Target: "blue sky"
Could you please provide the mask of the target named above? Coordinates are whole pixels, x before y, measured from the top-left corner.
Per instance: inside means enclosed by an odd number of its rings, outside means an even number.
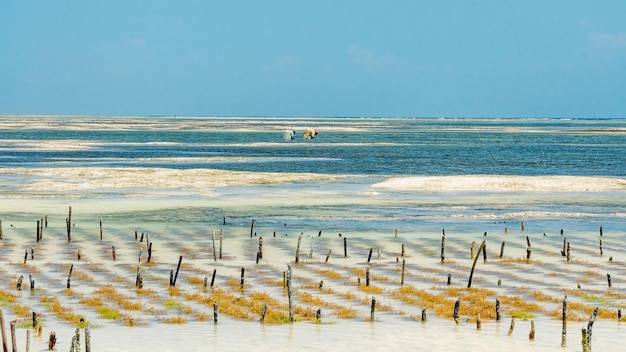
[[[348,116],[485,117],[626,117],[626,1],[528,1],[371,1],[365,0],[343,1],[221,1],[63,1],[35,0],[31,1],[3,1],[0,5],[0,114],[234,116]]]

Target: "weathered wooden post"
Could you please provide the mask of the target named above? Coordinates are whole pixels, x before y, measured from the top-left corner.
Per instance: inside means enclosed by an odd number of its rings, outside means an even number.
[[[2,235],[3,237],[2,226],[2,221],[0,218],[0,240],[4,239],[3,238]]]
[[[370,263],[371,258],[373,250],[373,248],[370,248],[368,256],[367,263]]]
[[[477,314],[476,319],[476,326],[477,330],[481,330],[481,323],[480,314]]]
[[[244,269],[242,266],[241,271],[240,288],[243,289],[244,287],[244,279],[245,267]]]
[[[30,352],[30,330],[27,330],[26,333],[26,346],[25,350],[26,352]]]
[[[16,320],[12,320],[10,323],[10,331],[12,343],[12,350],[13,352],[17,352],[17,345],[15,328],[16,324]]]
[[[451,273],[448,273],[447,278],[447,286],[450,286],[451,284]]]
[[[561,347],[565,347],[566,345],[567,322],[567,296],[566,294],[563,300],[562,317],[562,332]]]
[[[477,255],[474,259],[474,260],[470,274],[468,284],[468,288],[472,287],[471,286],[472,279],[474,270],[479,256]],[[485,245],[486,241],[483,241],[480,246],[478,250],[479,254],[482,251]]]
[[[344,258],[347,258],[347,238],[344,237]]]
[[[216,269],[214,269],[212,276],[210,287],[213,287],[216,275]]]
[[[214,312],[213,310],[214,316],[214,323],[217,323],[218,321],[218,303],[216,302],[214,302]]]
[[[374,322],[375,318],[376,300],[376,298],[374,297],[372,297],[371,304],[370,321],[370,322]]]
[[[445,259],[445,248],[444,250],[445,242],[445,230],[446,229],[442,230],[443,235],[442,233],[441,250],[441,263],[443,263]]]
[[[401,257],[404,258],[405,256],[405,245],[403,242],[401,245]],[[371,254],[371,249],[370,252]]]
[[[470,259],[474,259],[475,242],[476,241],[472,241],[472,242],[470,250]]]
[[[71,276],[73,269],[73,264],[72,264],[69,271],[67,281],[67,289],[70,289],[71,287]]]
[[[259,237],[259,249],[258,254],[259,252],[259,258],[262,259],[263,257],[263,237]]]
[[[295,263],[298,263],[299,261],[299,253],[301,241],[303,234],[302,232],[298,238],[296,250],[295,257]]]
[[[68,217],[66,220],[67,231],[68,241],[69,243],[71,240],[71,206],[69,206]]]
[[[264,303],[262,307],[261,315],[260,320],[260,322],[263,323],[265,318],[267,307],[268,306]]]
[[[250,232],[250,237],[253,237],[254,221],[254,218],[251,223]]]
[[[37,220],[36,231],[36,242],[40,242],[40,236],[41,238],[40,229],[40,222],[41,221]]]
[[[91,352],[90,341],[90,329],[88,325],[85,328],[85,352]]]
[[[535,329],[534,320],[531,320],[531,329],[529,335],[529,340],[534,340],[535,336]]]
[[[213,255],[214,261],[217,261],[216,245],[215,240],[215,232],[213,229],[211,232],[212,241]]]
[[[496,320],[498,323],[501,319],[500,308],[500,301],[497,297],[496,300],[495,306],[496,316]]]
[[[370,271],[368,266],[366,269],[366,287],[369,287],[370,281]]]
[[[508,331],[508,335],[511,336],[513,332],[515,323],[515,319],[514,315],[511,319],[511,321],[510,326]]]
[[[460,302],[460,298],[455,301],[455,303],[453,313],[453,318],[456,324],[459,324],[459,318]]]
[[[8,352],[7,339],[5,328],[5,323],[2,309],[0,309],[0,327],[2,338],[3,350],[4,352]]]
[[[526,236],[527,244],[527,250],[526,248],[527,254],[526,259],[529,260],[530,260],[531,254],[531,246],[529,238],[529,236]]]
[[[287,264],[286,282],[287,286],[288,293],[289,315],[289,322],[292,323],[294,322],[294,310],[292,296],[292,268],[290,264]]]
[[[115,260],[116,260],[116,255],[115,246],[112,246],[112,259]]]
[[[219,259],[222,259],[222,252],[223,236],[223,229],[224,228],[220,229],[220,233],[219,248]]]
[[[607,277],[608,287],[610,288],[612,287],[612,283],[610,274],[607,273],[607,275],[606,273]]]
[[[584,327],[581,329],[582,337],[581,342],[582,344],[583,352],[591,352],[589,344],[589,337],[586,329]]]
[[[482,250],[483,258],[484,263],[487,263],[487,257],[486,246],[486,242],[484,242],[484,246],[482,246]]]
[[[403,259],[402,263],[401,280],[401,286],[403,286],[405,278],[405,259]]]
[[[316,312],[316,322],[319,323],[321,322],[321,309],[318,309]]]
[[[103,234],[102,221],[102,216],[100,216],[99,219],[100,235],[100,240],[104,239],[103,238]]]
[[[423,308],[422,310],[421,317],[421,321],[424,322],[427,320],[427,312],[426,308]]]
[[[325,263],[328,263],[329,258],[332,250],[330,248],[329,250],[325,260]]]
[[[567,245],[566,254],[567,262],[570,262],[570,243],[568,240]]]
[[[504,257],[503,256],[503,254],[505,246],[505,241],[502,241],[500,253],[500,258]]]
[[[180,255],[176,271],[175,275],[172,282],[172,286],[175,286],[177,279],[178,275],[181,265],[183,258],[183,257],[184,256]]]
[[[596,318],[598,311],[598,307],[595,307],[595,308],[590,318],[587,328],[587,334],[588,346],[589,350],[591,350],[592,332],[592,328]]]

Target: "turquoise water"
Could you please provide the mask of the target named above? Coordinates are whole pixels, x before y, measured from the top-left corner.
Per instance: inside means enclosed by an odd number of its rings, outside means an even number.
[[[0,123],[0,138],[3,142],[0,166],[39,167],[77,167],[88,166],[121,167],[210,168],[259,172],[296,172],[382,176],[397,175],[457,175],[480,174],[505,175],[533,175],[626,176],[626,120],[462,119],[317,119],[297,120],[268,118],[251,121],[213,118],[201,119],[135,119],[131,130],[104,129],[100,126],[83,125],[84,129],[70,129],[77,124],[61,124],[53,129],[36,126],[31,129],[6,129]],[[28,150],[12,147],[10,142],[17,141],[70,141],[77,144],[90,144],[90,149],[70,150]],[[153,158],[192,158],[250,158],[246,160],[190,160],[173,163]],[[304,126],[313,126],[322,132],[313,140],[302,140]],[[296,130],[297,138],[292,141],[283,141],[281,126]],[[221,129],[204,129],[206,123],[217,124]],[[273,122],[270,129],[263,121]]]

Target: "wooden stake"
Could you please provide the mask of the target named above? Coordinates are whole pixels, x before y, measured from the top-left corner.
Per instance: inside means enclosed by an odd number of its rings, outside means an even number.
[[[244,287],[244,279],[245,267],[244,269],[242,266],[241,271],[240,288],[243,289]]]
[[[607,277],[608,287],[610,288],[612,287],[612,283],[610,274],[607,273]]]
[[[595,307],[595,308],[590,318],[587,328],[587,342],[589,350],[591,351],[592,332],[592,328],[596,318],[598,311],[598,307]]]
[[[445,252],[444,248],[445,244],[445,230],[443,230],[443,232],[441,244],[441,263],[443,263],[445,259]]]
[[[328,261],[332,250],[329,249],[328,253],[325,260],[325,263],[329,262]]]
[[[90,330],[89,326],[86,326],[85,329],[85,352],[91,352],[90,341]]]
[[[475,242],[474,240],[471,245],[470,254],[470,259],[474,259]]]
[[[496,320],[498,323],[501,319],[500,308],[500,301],[497,297],[496,300],[495,306],[496,314]]]
[[[28,352],[30,352],[30,330],[27,330],[26,333],[26,347],[25,351]]]
[[[212,241],[213,255],[214,261],[217,261],[216,245],[215,240],[215,232],[213,229],[211,233]]]
[[[372,297],[371,304],[370,321],[370,322],[374,322],[375,318],[376,300],[376,298],[374,297]]]
[[[403,259],[402,263],[401,280],[401,286],[403,286],[405,278],[405,259]]]
[[[472,279],[477,260],[479,256],[477,255],[474,260],[470,274],[468,284],[468,288],[470,288],[471,287]],[[480,246],[478,250],[478,252],[481,252],[483,249],[486,243],[486,241],[483,241]]]
[[[116,247],[112,246],[112,259],[115,260],[116,260],[116,253],[115,248]]]
[[[299,254],[301,241],[303,234],[302,232],[301,234],[298,238],[298,240],[296,250],[295,259],[295,263],[298,263],[299,261]]]
[[[216,275],[216,269],[214,269],[212,276],[210,287],[213,287]]]
[[[292,295],[292,268],[290,264],[286,265],[288,267],[286,275],[287,287],[288,292],[289,314],[289,322],[292,323],[294,322],[294,309]]]
[[[2,221],[0,218],[0,240],[4,239],[3,238],[2,235],[3,237],[2,226]]]
[[[567,262],[570,262],[570,244],[568,240],[567,245],[566,254]]]
[[[421,317],[421,321],[424,322],[427,320],[427,312],[426,308],[423,308],[422,311]]]
[[[16,324],[16,320],[12,320],[10,323],[10,331],[12,343],[12,350],[13,352],[17,352],[17,345],[15,328]]]
[[[347,238],[344,237],[344,258],[347,258]]]
[[[566,294],[563,300],[562,317],[562,332],[561,347],[565,347],[566,345],[567,322],[567,296]]]
[[[370,263],[371,258],[373,250],[373,248],[370,248],[368,256],[367,263]]]
[[[68,217],[66,220],[67,229],[68,241],[68,242],[71,241],[71,215],[72,211],[71,206],[69,206]]]
[[[104,239],[103,238],[102,220],[102,216],[99,217],[100,234],[100,240]]]
[[[402,243],[401,248],[401,257],[404,258],[405,256],[405,245],[406,244]],[[371,254],[371,249],[370,252]]]
[[[250,237],[253,237],[254,221],[254,218],[251,223],[250,232]]]
[[[477,314],[476,321],[476,326],[477,330],[481,330],[481,325],[480,314]]]
[[[177,279],[179,271],[183,258],[182,254],[179,258],[179,259],[175,275],[173,281],[172,286],[175,286]]]
[[[2,338],[3,350],[4,352],[8,352],[7,339],[5,328],[5,323],[2,309],[0,309],[0,327]]]
[[[513,332],[515,323],[515,317],[512,317],[511,320],[510,326],[508,331],[508,335],[511,336]]]
[[[219,259],[222,259],[222,251],[223,235],[223,229],[220,229],[220,233],[219,250]]]
[[[589,337],[586,329],[583,327],[581,330],[582,337],[581,341],[583,350],[583,352],[591,352],[589,344]]]
[[[49,337],[48,346],[49,350],[54,350],[57,339],[56,340],[56,335],[54,331],[51,331]]]
[[[370,271],[368,266],[366,269],[366,287],[369,287],[370,281]]]
[[[459,324],[459,317],[460,303],[460,299],[457,299],[455,302],[453,313],[453,318],[456,324]]]
[[[521,230],[524,231],[525,229],[525,225],[523,219],[521,222]]]
[[[534,340],[535,336],[535,329],[534,320],[531,320],[531,329],[529,335],[529,340]]]
[[[395,238],[399,237],[398,236],[398,230],[399,229],[395,228]]]
[[[152,242],[150,242],[148,246],[148,252],[147,263],[150,263],[151,262],[152,248]]]
[[[261,315],[260,320],[260,322],[263,323],[265,318],[267,307],[268,306],[264,303],[262,307]]]
[[[447,286],[450,286],[451,284],[451,273],[449,273],[447,277]]]
[[[501,245],[500,256],[501,259],[503,256],[503,254],[505,246],[505,241],[503,241]]]
[[[214,315],[214,323],[217,323],[218,321],[218,303],[216,302],[214,302],[214,311],[213,309]]]
[[[486,242],[483,242],[484,245],[482,247],[482,251],[484,263],[487,263],[487,257],[486,246]]]

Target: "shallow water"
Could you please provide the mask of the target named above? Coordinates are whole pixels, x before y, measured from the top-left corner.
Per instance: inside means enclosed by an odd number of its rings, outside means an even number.
[[[41,297],[58,297],[62,306],[85,317],[92,325],[92,346],[98,350],[203,350],[207,345],[222,349],[289,350],[352,349],[356,346],[376,350],[423,348],[429,350],[580,350],[580,328],[586,327],[590,309],[596,306],[612,314],[625,307],[622,278],[626,276],[626,230],[623,121],[335,119],[285,120],[192,119],[181,122],[164,119],[127,119],[99,123],[97,118],[39,118],[26,123],[3,116],[0,167],[0,216],[3,232],[0,251],[3,290],[17,294],[19,303],[43,315],[44,337],[33,337],[33,350],[45,350],[48,331],[56,330],[60,349],[68,348],[74,327],[48,310]],[[258,324],[256,315],[242,321],[222,312],[218,324],[197,318],[200,312],[212,317],[213,308],[167,291],[168,279],[181,254],[184,258],[178,285],[182,293],[208,295],[212,292],[191,281],[208,277],[217,269],[216,287],[229,290],[241,300],[261,291],[285,304],[287,297],[280,284],[288,263],[293,263],[299,234],[302,238],[299,264],[294,265],[294,288],[299,294],[308,293],[326,303],[321,306],[296,299],[296,304],[322,310],[322,325],[305,320],[292,324]],[[536,339],[529,341],[530,320],[518,319],[512,337],[507,335],[513,304],[503,304],[503,320],[497,323],[485,315],[481,330],[476,330],[475,316],[463,312],[472,304],[463,300],[460,325],[453,323],[450,304],[467,285],[471,243],[487,241],[488,262],[477,264],[473,287],[490,289],[489,298],[520,297],[522,301],[540,304],[542,310],[535,313]],[[110,299],[105,304],[136,320],[140,326],[124,327],[122,321],[102,319],[94,309],[80,302],[108,284],[142,308],[126,310]],[[405,245],[406,285],[447,299],[443,316],[430,309],[427,323],[417,321],[425,302],[409,303],[399,299],[401,246]],[[593,328],[594,350],[618,349],[624,331],[616,318],[599,317]],[[561,321],[553,316],[564,296],[586,308],[573,308],[566,349],[560,348]],[[280,141],[282,128],[308,125],[328,128],[313,141]],[[140,252],[145,288],[157,291],[152,297],[141,296],[134,285]],[[224,259],[214,260],[211,231],[224,231]],[[34,294],[14,289],[18,276],[32,274],[37,283]],[[134,233],[148,233],[154,246],[154,264],[146,265],[147,244],[134,238]],[[357,285],[366,268],[371,268],[374,292]],[[35,242],[36,220],[49,215],[42,242]],[[242,293],[228,283],[239,278],[241,267],[246,269],[246,288]],[[339,318],[330,302],[357,312],[353,319]],[[367,322],[372,295],[381,303],[374,323]],[[564,238],[572,244],[572,260],[568,263],[561,253]],[[70,265],[75,267],[71,295],[64,290]],[[7,321],[15,318],[12,302],[1,305]],[[68,242],[65,221],[72,206],[72,240]],[[263,237],[264,258],[255,264],[259,237]],[[166,324],[163,319],[185,316],[186,324]],[[441,264],[440,249],[444,230],[446,261]],[[532,260],[526,262],[527,238],[532,244]],[[342,276],[336,280],[320,272],[331,269]],[[99,216],[103,218],[103,240],[99,236]],[[191,310],[166,307],[172,301]],[[26,329],[20,328],[17,341],[24,341]],[[506,242],[503,259],[498,255],[502,241]],[[539,301],[537,290],[552,299]],[[448,273],[453,278],[450,288],[445,283]],[[318,290],[320,279],[329,292]],[[606,273],[614,278],[608,289]],[[343,244],[346,238],[348,254],[345,258]],[[496,139],[503,148],[490,146]],[[368,251],[375,253],[368,265]],[[603,240],[602,256],[597,245]]]

